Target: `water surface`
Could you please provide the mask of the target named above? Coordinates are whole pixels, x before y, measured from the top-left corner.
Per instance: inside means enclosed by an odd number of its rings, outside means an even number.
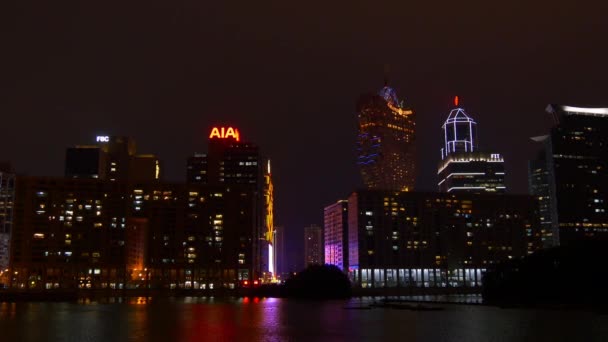
[[[578,311],[504,309],[475,305],[462,305],[444,304],[444,311],[412,311],[376,308],[371,310],[348,310],[343,308],[369,304],[373,299],[355,299],[347,301],[305,302],[296,300],[247,298],[241,299],[187,298],[148,300],[143,298],[111,303],[92,302],[68,303],[0,303],[0,341],[272,341],[502,341],[608,341],[608,315]]]

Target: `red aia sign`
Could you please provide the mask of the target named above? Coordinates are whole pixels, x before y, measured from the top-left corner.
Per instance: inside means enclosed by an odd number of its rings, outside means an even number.
[[[236,140],[236,141],[240,141],[240,137],[238,129],[231,127],[213,127],[211,132],[209,136],[209,139],[219,138],[222,139],[232,138]]]

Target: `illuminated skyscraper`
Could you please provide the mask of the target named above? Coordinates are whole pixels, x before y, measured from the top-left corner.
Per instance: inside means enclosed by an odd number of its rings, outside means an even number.
[[[575,241],[588,239],[599,240],[608,240],[608,155],[606,151],[608,146],[608,108],[592,108],[555,105],[547,106],[547,111],[552,115],[555,123],[548,135],[532,139],[543,143],[544,149],[539,158],[531,163],[530,173],[531,183],[531,193],[539,199],[541,210],[550,217],[544,217],[545,227],[543,234],[545,246],[564,245]],[[547,229],[548,223],[552,226],[550,230]],[[548,195],[548,209],[546,199]]]
[[[259,148],[256,144],[242,140],[238,129],[233,127],[213,127],[209,136],[209,153],[198,153],[187,159],[187,184],[204,184],[216,186],[235,185],[249,187],[255,194],[255,208],[256,232],[254,232],[255,240],[253,245],[255,266],[253,278],[266,278],[267,280],[276,275],[276,253],[274,253],[274,240],[275,236],[273,208],[273,186],[270,160],[261,155]]]
[[[407,191],[413,190],[415,179],[416,166],[415,157],[415,116],[412,110],[404,106],[403,101],[399,101],[393,88],[386,85],[377,93],[368,93],[361,96],[357,104],[359,134],[357,140],[358,162],[363,180],[368,189],[377,189]]]
[[[478,149],[477,124],[459,105],[458,97],[455,97],[454,103],[455,108],[451,110],[446,120],[442,126],[443,147],[441,149],[441,161],[438,168],[439,181],[438,186],[440,192],[468,192],[473,193],[496,192],[505,192],[504,175],[504,160],[500,154],[483,152]]]

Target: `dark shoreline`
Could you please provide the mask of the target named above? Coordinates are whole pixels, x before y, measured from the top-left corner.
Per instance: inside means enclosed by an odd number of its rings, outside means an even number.
[[[25,301],[74,301],[84,298],[122,298],[145,297],[160,298],[183,297],[253,297],[286,298],[293,297],[288,295],[283,287],[273,286],[256,288],[202,290],[180,289],[145,289],[111,290],[104,289],[88,290],[0,290],[0,302]],[[431,296],[480,295],[478,291],[459,291],[455,289],[449,292],[432,289],[389,289],[385,290],[379,289],[353,289],[351,298],[360,298],[371,297],[380,298],[414,296]]]
[[[303,300],[278,293],[276,289],[271,290],[259,289],[242,289],[230,290],[226,289],[208,290],[158,290],[152,289],[114,290],[57,290],[35,291],[18,291],[0,290],[0,302],[67,302],[100,301],[121,302],[136,299],[150,300],[193,297],[198,298],[288,298],[296,300]],[[403,291],[391,291],[383,294],[378,291],[357,291],[362,289],[355,289],[350,299],[359,300],[372,299],[376,302],[397,303],[421,303],[443,305],[470,305],[495,307],[503,309],[531,309],[554,310],[577,310],[592,311],[602,314],[608,314],[607,307],[571,303],[567,304],[555,303],[532,304],[518,303],[484,303],[481,299],[481,293],[468,291],[468,293],[453,291],[449,292],[423,291],[426,289],[402,289]],[[478,296],[478,301],[472,298]]]

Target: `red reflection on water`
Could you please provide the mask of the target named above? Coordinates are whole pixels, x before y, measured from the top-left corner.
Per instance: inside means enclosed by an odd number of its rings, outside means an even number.
[[[234,308],[223,303],[211,304],[206,303],[204,304],[192,304],[184,314],[182,318],[183,326],[180,330],[184,333],[182,341],[231,341],[238,340],[239,323],[240,319],[233,316]]]
[[[187,306],[178,319],[181,324],[179,330],[183,336],[176,340],[184,341],[247,341],[268,340],[268,336],[275,341],[280,332],[281,322],[281,312],[277,301],[255,297],[251,298],[245,297],[239,301],[221,301],[193,304]]]

